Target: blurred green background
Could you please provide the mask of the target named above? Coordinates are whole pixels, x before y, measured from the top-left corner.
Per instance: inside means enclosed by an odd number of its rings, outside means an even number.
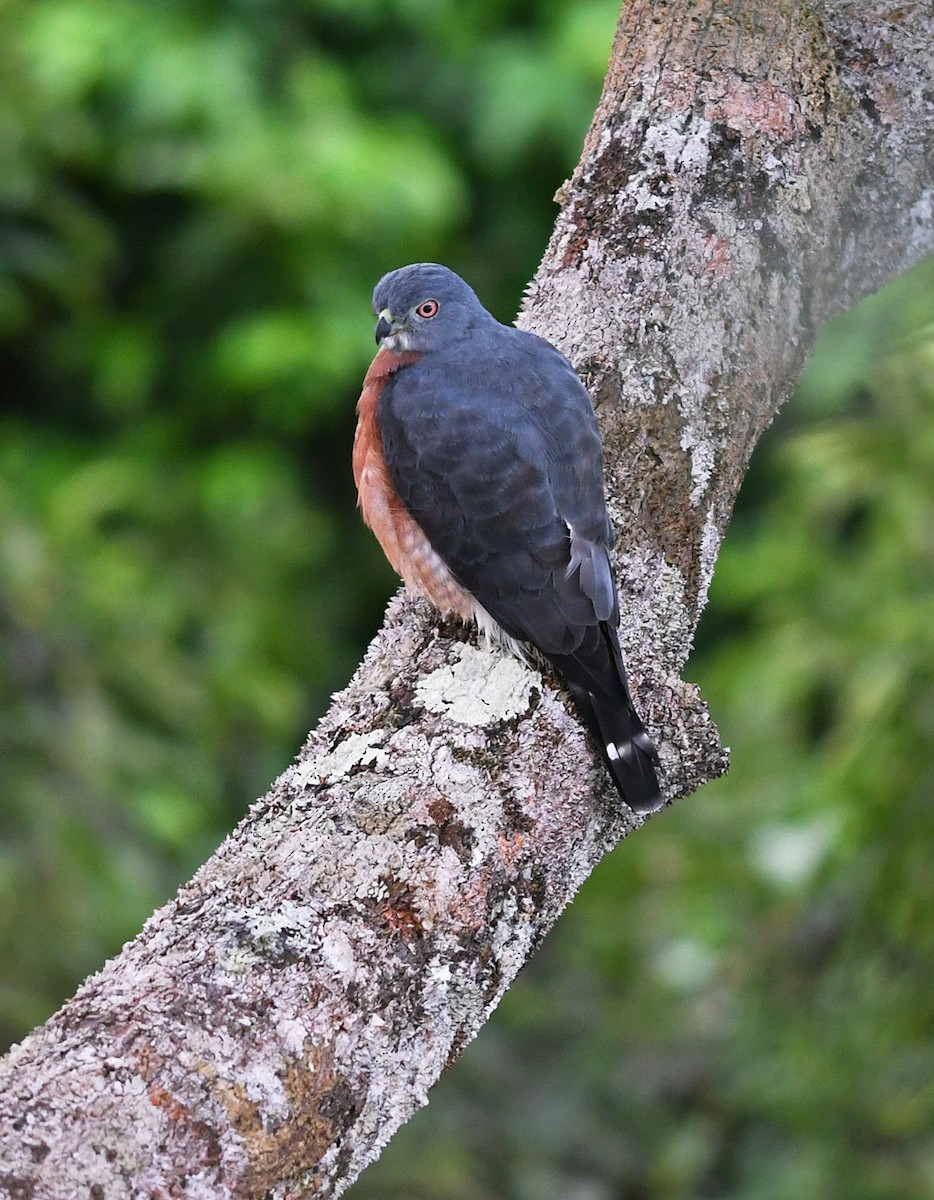
[[[441,259],[467,275],[500,318],[511,320],[552,228],[554,191],[572,169],[600,89],[616,16],[616,0],[213,0],[9,0],[0,7],[0,851],[0,1044],[42,1020],[173,892],[290,759],[332,690],[344,684],[378,622],[394,579],[356,517],[348,464],[355,397],[372,351],[369,291],[379,274],[408,260]],[[603,863],[476,1043],[354,1191],[359,1200],[595,1200],[934,1197],[934,264],[928,263],[827,330],[796,398],[759,450],[722,557],[692,663],[734,756],[731,775],[663,815]]]

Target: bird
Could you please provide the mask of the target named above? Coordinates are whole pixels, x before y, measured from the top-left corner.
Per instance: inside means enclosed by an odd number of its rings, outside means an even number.
[[[475,623],[483,637],[528,660],[529,650],[552,665],[565,682],[625,804],[639,814],[661,808],[657,750],[634,706],[618,637],[619,601],[610,561],[612,531],[605,500],[602,445],[590,397],[568,359],[544,338],[497,321],[462,277],[438,263],[416,263],[385,273],[373,292],[377,352],[364,378],[351,457],[362,517],[409,590],[428,599],[442,614]]]

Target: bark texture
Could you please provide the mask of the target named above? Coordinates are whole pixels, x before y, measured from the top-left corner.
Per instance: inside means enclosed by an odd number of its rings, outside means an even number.
[[[337,1195],[376,1154],[486,1018],[517,971],[598,859],[640,822],[620,807],[555,682],[474,645],[463,629],[438,624],[421,605],[399,595],[350,686],[338,696],[299,757],[193,880],[56,1015],[0,1063],[0,1194],[25,1200],[137,1197],[292,1197]],[[624,638],[641,709],[661,745],[667,795],[683,795],[725,767],[715,730],[695,690],[680,680],[733,501],[756,439],[793,386],[820,323],[932,250],[934,21],[929,3],[784,0],[631,0],[621,19],[603,98],[521,321],[563,347],[589,382],[604,428],[625,618]]]

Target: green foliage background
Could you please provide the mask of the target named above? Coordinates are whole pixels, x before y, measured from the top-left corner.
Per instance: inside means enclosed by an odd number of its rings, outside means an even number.
[[[185,879],[294,753],[305,731],[356,663],[394,581],[355,514],[348,467],[354,401],[372,349],[368,293],[382,271],[410,260],[441,259],[467,275],[500,318],[512,317],[554,220],[550,197],[574,164],[599,92],[616,14],[614,0],[42,0],[10,0],[0,8],[0,798],[0,1043],[16,1039],[48,1013]],[[692,667],[734,752],[731,776],[661,816],[603,864],[478,1041],[356,1189],[357,1196],[527,1200],[879,1198],[934,1195],[934,808],[934,265],[929,263],[828,330],[793,404],[759,451],[720,563]]]

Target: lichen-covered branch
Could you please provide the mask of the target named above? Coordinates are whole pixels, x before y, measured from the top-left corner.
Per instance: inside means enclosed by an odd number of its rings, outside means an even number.
[[[934,250],[934,13],[928,3],[712,0],[625,3],[605,89],[576,172],[558,195],[562,208],[550,246],[529,294],[522,322],[561,346],[589,383],[604,430],[623,570],[636,623],[633,659],[676,675],[686,659],[735,498],[756,441],[794,387],[821,324]]]
[[[55,1016],[0,1063],[0,1196],[71,1200],[75,1196],[295,1197],[339,1194],[419,1104],[438,1075],[474,1034],[595,862],[638,822],[620,806],[555,681],[474,646],[464,629],[439,625],[420,604],[399,596],[354,678],[310,737],[301,757],[177,897]],[[668,795],[681,795],[723,769],[723,753],[701,700],[679,679],[739,483],[756,439],[792,388],[819,323],[933,249],[931,98],[934,29],[929,4],[788,0],[631,0],[623,12],[603,99],[521,321],[565,348],[591,385],[605,432],[628,654],[641,708],[661,744]]]

